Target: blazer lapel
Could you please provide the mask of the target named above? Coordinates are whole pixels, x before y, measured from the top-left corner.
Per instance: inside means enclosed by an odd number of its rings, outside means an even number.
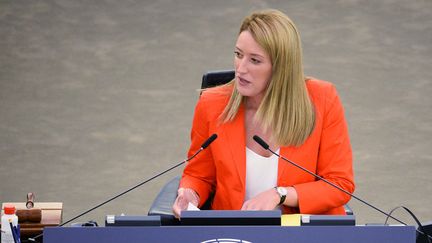
[[[246,149],[245,138],[244,115],[244,105],[240,105],[238,113],[235,119],[231,122],[224,124],[224,130],[223,128],[224,135],[227,139],[227,145],[226,151],[229,151],[232,161],[233,166],[235,166],[238,174],[238,178],[239,178],[242,184],[242,188],[245,188],[246,168]]]

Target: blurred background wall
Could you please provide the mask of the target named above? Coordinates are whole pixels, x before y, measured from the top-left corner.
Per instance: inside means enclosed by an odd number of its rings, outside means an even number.
[[[64,201],[64,221],[184,159],[189,145],[189,131],[202,74],[208,70],[233,69],[233,51],[239,25],[244,16],[257,9],[274,8],[281,10],[292,18],[300,30],[303,40],[305,72],[309,75],[331,81],[336,85],[344,104],[354,153],[355,177],[357,184],[356,195],[387,211],[399,205],[406,205],[423,221],[432,220],[432,212],[429,206],[432,200],[431,172],[432,168],[432,76],[431,72],[432,2],[428,0],[405,1],[401,0],[368,1],[352,0],[304,1],[251,1],[171,0],[149,1],[125,0],[74,1],[60,0],[0,0],[0,202],[24,201],[27,192],[35,192],[37,201]],[[106,214],[146,214],[153,199],[165,182],[182,171],[178,169],[81,218],[77,221],[95,220],[102,224]],[[355,201],[350,201],[359,223],[384,222],[384,216]],[[394,215],[412,223],[406,213],[398,212]]]

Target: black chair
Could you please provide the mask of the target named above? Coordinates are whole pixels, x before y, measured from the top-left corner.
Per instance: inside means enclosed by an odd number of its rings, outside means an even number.
[[[234,70],[224,70],[222,71],[217,71],[207,72],[207,73],[203,75],[202,80],[201,89],[203,89],[213,87],[220,85],[225,84],[233,80],[235,76],[235,74]]]
[[[176,225],[180,223],[174,216],[172,211],[172,207],[177,196],[177,190],[179,185],[180,177],[181,176],[177,176],[171,180],[166,184],[164,186],[159,193],[153,202],[148,212],[148,216],[155,215],[159,215],[161,218],[161,225]]]
[[[172,210],[172,206],[176,198],[178,186],[179,186],[180,176],[177,176],[168,182],[161,190],[153,202],[148,212],[148,215],[161,215],[162,225],[176,225],[180,223],[174,216]],[[201,89],[213,87],[220,85],[225,84],[233,80],[235,75],[234,70],[224,70],[220,71],[214,71],[208,72],[203,75],[202,80]],[[352,209],[346,203],[345,208],[346,215],[353,215]],[[209,206],[209,202],[207,202],[204,207],[205,208]]]

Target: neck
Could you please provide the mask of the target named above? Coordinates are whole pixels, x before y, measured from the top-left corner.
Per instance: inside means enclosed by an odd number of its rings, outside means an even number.
[[[247,97],[246,100],[245,105],[246,109],[253,110],[257,111],[260,105],[262,100],[262,96],[257,97],[257,96],[253,97]]]

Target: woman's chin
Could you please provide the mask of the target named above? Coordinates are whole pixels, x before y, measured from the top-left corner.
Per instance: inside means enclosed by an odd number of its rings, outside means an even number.
[[[248,88],[242,87],[237,87],[237,89],[238,93],[245,97],[249,97],[254,95],[254,94],[253,90],[252,90]]]

